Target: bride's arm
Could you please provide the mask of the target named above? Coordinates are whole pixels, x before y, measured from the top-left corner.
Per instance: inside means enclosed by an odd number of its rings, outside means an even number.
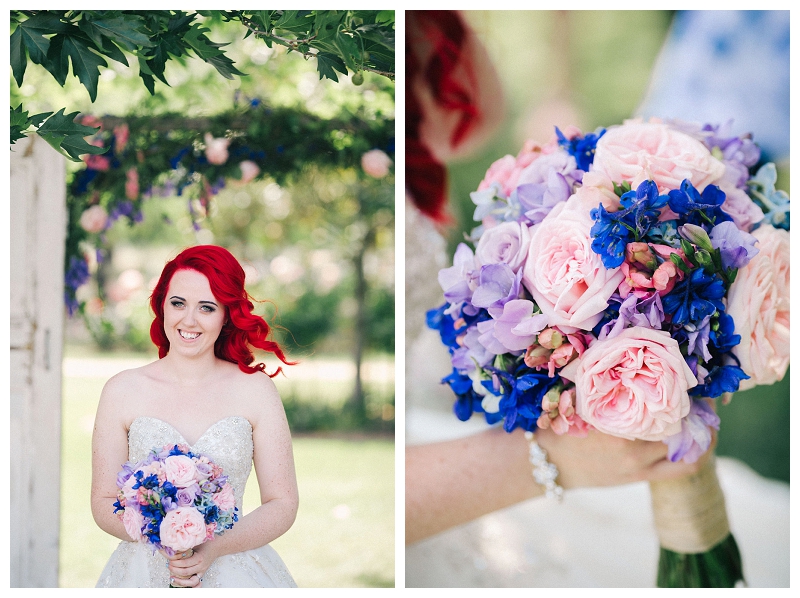
[[[528,457],[528,445],[520,428],[509,434],[497,427],[478,434],[457,440],[408,447],[406,451],[406,543],[409,544],[519,502],[544,494],[544,488],[534,481]],[[548,452],[548,459],[559,468],[558,483],[565,488],[618,485],[636,481],[674,478],[696,473],[707,456],[695,464],[671,463],[666,459],[667,447],[665,443],[623,439],[591,431],[586,439],[567,435],[560,436],[548,429],[536,432],[538,443]]]
[[[201,576],[215,559],[223,555],[257,548],[269,543],[286,532],[295,521],[299,501],[290,433],[283,406],[276,388],[271,379],[260,374],[251,374],[258,387],[257,407],[251,421],[253,425],[254,465],[259,486],[262,504],[237,522],[232,528],[213,540],[196,547],[191,557],[170,562],[170,569],[175,576],[188,577],[196,573]]]
[[[95,420],[92,442],[92,464],[91,507],[93,516],[98,526],[108,533],[122,540],[132,541],[118,515],[114,513],[114,503],[117,499],[116,475],[128,459],[128,438],[121,407],[124,402],[123,390],[126,384],[120,381],[121,376],[117,375],[106,383],[101,395]]]

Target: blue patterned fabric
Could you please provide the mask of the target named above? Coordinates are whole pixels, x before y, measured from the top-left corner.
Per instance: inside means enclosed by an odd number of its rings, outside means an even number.
[[[648,92],[636,115],[647,118],[653,116],[721,125],[733,117],[732,134],[752,132],[763,152],[762,157],[770,161],[781,161],[789,158],[789,115],[790,109],[789,78],[790,34],[789,11],[681,11],[677,13],[667,39],[656,64]]]

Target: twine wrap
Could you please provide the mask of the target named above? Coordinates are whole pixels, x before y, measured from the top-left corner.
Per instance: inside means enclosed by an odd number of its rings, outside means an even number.
[[[723,541],[730,533],[724,499],[715,470],[715,461],[712,456],[697,474],[677,479],[654,482],[650,482],[652,508],[657,532],[662,547],[678,553],[689,554],[704,553]]]

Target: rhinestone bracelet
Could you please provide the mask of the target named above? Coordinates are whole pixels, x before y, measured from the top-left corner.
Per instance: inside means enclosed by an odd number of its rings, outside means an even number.
[[[535,481],[545,487],[547,497],[556,499],[560,502],[563,496],[563,488],[555,482],[558,475],[558,468],[547,460],[547,452],[539,446],[532,432],[526,431],[524,436],[529,443],[529,455],[530,461],[533,466],[532,474]]]

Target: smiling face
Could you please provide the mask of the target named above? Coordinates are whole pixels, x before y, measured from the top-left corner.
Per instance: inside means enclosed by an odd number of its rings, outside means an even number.
[[[196,356],[214,352],[214,345],[225,321],[225,307],[213,296],[208,279],[201,273],[194,270],[180,270],[175,272],[170,281],[164,304],[164,330],[170,345],[170,351],[187,356]]]

